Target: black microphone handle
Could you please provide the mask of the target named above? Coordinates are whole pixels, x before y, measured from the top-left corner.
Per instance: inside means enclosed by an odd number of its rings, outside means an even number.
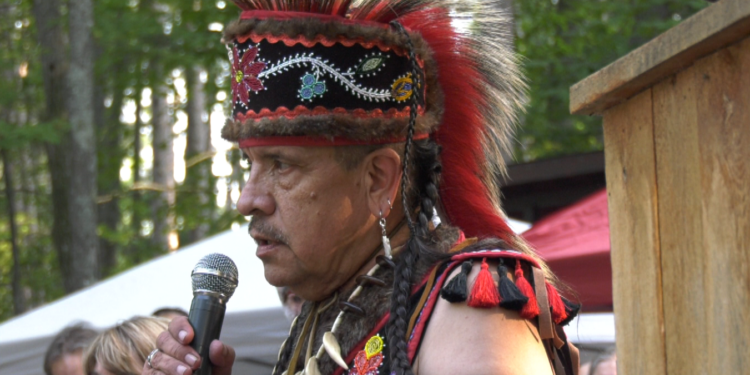
[[[202,360],[200,368],[192,373],[196,375],[211,375],[211,365],[209,357],[209,348],[212,341],[219,338],[222,326],[226,308],[225,304],[221,303],[218,298],[208,295],[202,294],[194,295],[189,314],[189,321],[194,331],[194,337],[190,345],[194,349],[198,352]]]

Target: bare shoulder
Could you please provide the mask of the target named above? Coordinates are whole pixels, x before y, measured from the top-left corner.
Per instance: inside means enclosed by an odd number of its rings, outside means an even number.
[[[498,307],[486,308],[473,308],[464,303],[451,303],[439,297],[425,333],[419,354],[415,361],[415,371],[420,375],[443,374],[512,374],[516,375],[533,374],[552,374],[550,364],[537,329],[533,322],[520,317],[518,313]],[[470,289],[476,279],[481,266],[475,263],[467,281]],[[455,270],[448,278],[455,277],[459,270]],[[493,278],[497,283],[498,275],[493,271]]]

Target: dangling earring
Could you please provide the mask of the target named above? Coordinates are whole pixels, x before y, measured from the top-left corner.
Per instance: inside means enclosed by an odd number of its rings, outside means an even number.
[[[386,224],[386,220],[383,214],[380,210],[380,217],[379,224],[381,228],[382,236],[382,242],[385,255],[388,259],[392,259],[391,251],[391,247],[389,238],[387,236]],[[391,207],[390,200],[388,200],[389,207]]]

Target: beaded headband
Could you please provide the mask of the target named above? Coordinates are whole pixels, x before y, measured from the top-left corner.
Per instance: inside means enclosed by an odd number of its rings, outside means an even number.
[[[437,84],[430,86],[430,77],[424,77],[425,66],[432,64],[428,48],[421,48],[424,55],[416,54],[421,76],[414,80],[410,54],[403,35],[384,24],[351,21],[343,17],[294,12],[244,11],[239,21],[228,27],[225,36],[231,50],[232,74],[232,117],[223,130],[223,138],[240,143],[240,147],[271,145],[306,145],[311,146],[397,143],[405,140],[412,102],[417,97],[416,139],[426,138],[439,122],[439,112],[435,104],[441,102]],[[422,41],[418,35],[409,35],[414,39]],[[414,95],[414,90],[421,90],[420,95]],[[414,45],[425,46],[423,41]]]

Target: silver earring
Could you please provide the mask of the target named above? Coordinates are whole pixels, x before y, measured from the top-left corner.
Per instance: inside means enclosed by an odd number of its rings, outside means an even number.
[[[391,251],[391,247],[389,238],[387,237],[386,224],[386,220],[383,216],[382,211],[380,211],[380,217],[379,224],[381,228],[382,234],[382,242],[385,255],[388,259],[392,259]]]

